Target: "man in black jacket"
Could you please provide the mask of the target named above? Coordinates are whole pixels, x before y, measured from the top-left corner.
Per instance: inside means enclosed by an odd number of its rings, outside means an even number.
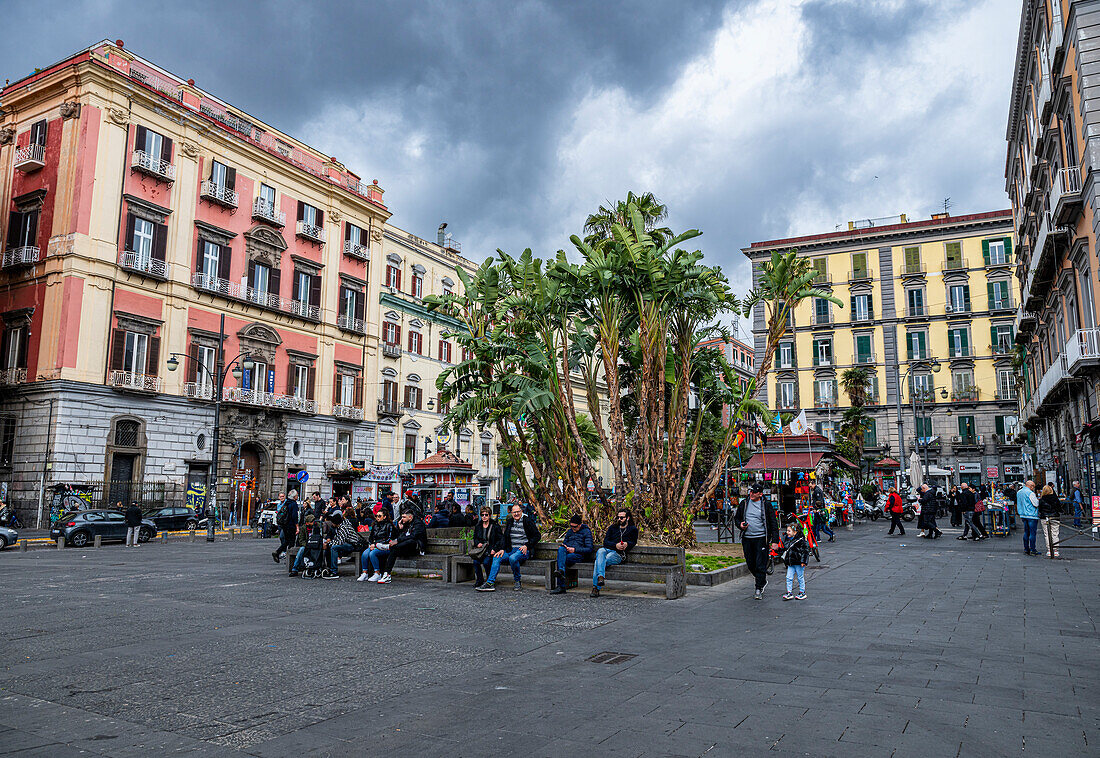
[[[746,564],[755,579],[755,599],[762,599],[763,591],[767,584],[767,572],[768,549],[778,549],[779,525],[774,509],[763,496],[763,486],[758,483],[752,485],[748,499],[741,501],[735,513],[735,522],[741,531],[741,538]]]
[[[620,564],[626,561],[629,551],[636,545],[638,538],[638,530],[633,521],[632,515],[629,510],[622,509],[617,512],[615,523],[608,528],[602,546],[596,552],[593,574],[593,587],[591,591],[591,597],[598,597],[605,578],[607,566]]]
[[[279,505],[276,515],[276,521],[280,534],[280,544],[272,554],[273,560],[278,564],[281,560],[283,555],[295,543],[298,531],[299,517],[298,494],[297,490],[290,490],[285,500]]]
[[[488,592],[495,590],[495,579],[500,569],[502,562],[507,561],[511,568],[514,578],[514,590],[521,590],[521,579],[520,566],[533,555],[541,536],[534,518],[525,514],[519,503],[512,503],[509,512],[511,517],[503,529],[503,548],[495,552],[487,580],[478,590]]]
[[[936,520],[938,505],[934,491],[926,484],[921,484],[921,491],[920,499],[921,507],[921,516],[924,522],[927,532],[926,537],[933,539],[940,537],[942,533],[938,528],[936,524]]]
[[[385,558],[384,570],[381,578],[378,583],[390,583],[393,566],[398,558],[409,558],[421,555],[425,552],[427,544],[426,528],[421,518],[416,518],[411,511],[403,511],[397,525],[398,533],[395,539],[390,542],[391,547],[388,554]]]
[[[136,502],[132,502],[125,512],[125,520],[127,528],[126,546],[139,547],[138,541],[142,519],[142,513],[140,508]]]

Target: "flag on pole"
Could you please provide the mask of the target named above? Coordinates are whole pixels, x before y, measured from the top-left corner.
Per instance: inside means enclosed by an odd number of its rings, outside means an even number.
[[[744,430],[738,430],[737,434],[736,434],[732,444],[733,448],[739,448],[743,442],[745,438]]]
[[[793,436],[800,436],[806,433],[808,428],[808,421],[805,410],[802,410],[796,418],[791,422],[790,429]]]
[[[773,427],[776,433],[781,433],[783,429],[783,425],[780,414],[778,411],[773,421]]]

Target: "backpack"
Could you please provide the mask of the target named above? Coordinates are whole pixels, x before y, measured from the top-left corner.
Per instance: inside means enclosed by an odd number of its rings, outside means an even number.
[[[275,524],[281,528],[286,527],[289,515],[288,509],[285,503],[278,508],[275,519]]]

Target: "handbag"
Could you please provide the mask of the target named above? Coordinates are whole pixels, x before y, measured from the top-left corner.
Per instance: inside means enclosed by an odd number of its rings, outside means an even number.
[[[986,508],[984,500],[978,500],[974,506],[974,512],[979,513],[983,512]]]
[[[476,561],[481,561],[489,554],[489,548],[488,544],[484,544],[480,547],[474,546],[469,549],[467,555],[472,559]]]

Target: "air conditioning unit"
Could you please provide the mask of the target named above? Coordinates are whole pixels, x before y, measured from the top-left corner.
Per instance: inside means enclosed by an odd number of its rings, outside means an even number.
[[[953,307],[949,304],[945,306],[945,313],[949,313],[953,312]]]

